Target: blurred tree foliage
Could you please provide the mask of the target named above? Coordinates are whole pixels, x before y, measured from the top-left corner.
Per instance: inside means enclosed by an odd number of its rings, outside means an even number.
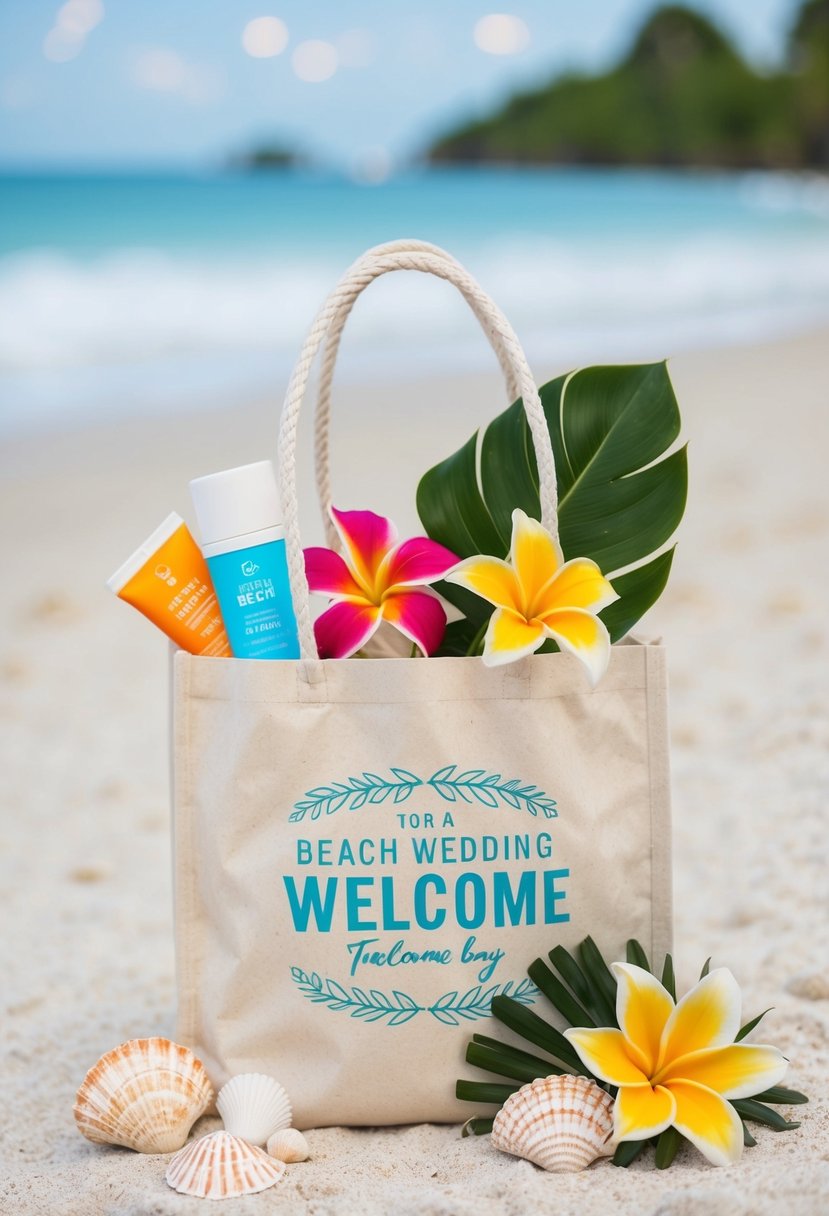
[[[467,124],[437,141],[428,156],[434,162],[485,161],[506,163],[685,166],[786,168],[829,167],[829,0],[807,0],[799,13],[788,41],[785,66],[773,73],[762,74],[746,63],[726,36],[705,17],[683,6],[660,7],[643,25],[625,58],[613,69],[600,76],[566,75],[542,89],[516,96],[492,117]]]
[[[795,117],[803,144],[803,163],[818,166],[829,166],[829,0],[807,0],[800,12],[790,36],[789,60],[796,79],[795,100],[796,109]]]

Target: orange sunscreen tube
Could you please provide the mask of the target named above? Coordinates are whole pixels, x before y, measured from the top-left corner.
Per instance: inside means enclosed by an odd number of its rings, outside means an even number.
[[[231,649],[208,568],[198,546],[183,520],[172,512],[164,522],[106,583],[118,597],[133,605],[184,650],[208,656],[230,657]]]

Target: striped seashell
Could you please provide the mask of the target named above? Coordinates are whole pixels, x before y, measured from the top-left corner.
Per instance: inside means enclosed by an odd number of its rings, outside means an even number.
[[[238,1197],[263,1191],[278,1182],[286,1172],[285,1164],[268,1156],[263,1150],[223,1130],[219,1130],[194,1141],[183,1148],[170,1160],[165,1176],[167,1184],[179,1193],[200,1198],[219,1199]]]
[[[553,1173],[569,1173],[584,1170],[595,1159],[612,1154],[613,1100],[607,1092],[587,1078],[568,1075],[555,1075],[536,1080],[524,1086],[510,1097],[495,1117],[492,1133],[492,1143],[498,1149],[530,1161]]]
[[[75,1121],[82,1134],[91,1141],[123,1146],[144,1153],[168,1153],[177,1150],[185,1143],[193,1125],[213,1101],[214,1091],[203,1065],[190,1050],[167,1039],[155,1037],[130,1040],[102,1056],[88,1072],[78,1091],[74,1108]]]
[[[261,1147],[275,1131],[290,1127],[292,1120],[291,1104],[287,1094],[279,1083],[267,1075],[254,1073],[236,1075],[219,1090],[216,1104],[226,1131]]]

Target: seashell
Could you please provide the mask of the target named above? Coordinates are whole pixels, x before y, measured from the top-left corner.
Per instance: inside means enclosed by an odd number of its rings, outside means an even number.
[[[223,1130],[219,1130],[198,1139],[185,1146],[170,1160],[165,1176],[167,1184],[179,1193],[201,1198],[218,1199],[237,1197],[262,1191],[273,1185],[283,1177],[286,1171],[285,1164],[270,1157],[261,1149]]]
[[[267,1151],[270,1156],[285,1163],[295,1163],[307,1160],[310,1155],[308,1144],[302,1133],[296,1129],[289,1127],[275,1132],[267,1141]]]
[[[258,1146],[264,1146],[269,1137],[276,1131],[290,1127],[292,1120],[291,1103],[283,1087],[271,1077],[257,1073],[238,1074],[225,1084],[219,1092],[216,1103],[226,1131]]]
[[[214,1091],[202,1062],[188,1049],[163,1037],[129,1040],[104,1055],[88,1072],[78,1091],[74,1108],[75,1121],[82,1134],[91,1141],[123,1146],[144,1153],[168,1153],[179,1149],[185,1142],[194,1123],[213,1101]]]
[[[595,1158],[612,1155],[613,1100],[604,1090],[587,1078],[568,1075],[556,1075],[536,1080],[524,1086],[510,1097],[495,1117],[491,1142],[500,1150],[528,1160],[553,1173],[569,1173],[584,1170]]]

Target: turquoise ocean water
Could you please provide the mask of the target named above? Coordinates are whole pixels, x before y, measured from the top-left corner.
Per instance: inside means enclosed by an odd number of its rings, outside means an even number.
[[[419,236],[446,246],[464,262],[507,312],[537,367],[544,369],[586,362],[656,358],[696,345],[758,339],[829,321],[829,183],[821,179],[764,174],[707,175],[575,170],[501,171],[488,169],[423,171],[373,186],[292,171],[258,176],[37,176],[0,178],[0,426],[6,430],[107,412],[186,407],[270,392],[278,396],[314,312],[345,266],[367,246],[399,236]],[[446,286],[399,275],[372,288],[355,312],[344,349],[343,375],[418,375],[486,366],[491,356],[463,305]]]

